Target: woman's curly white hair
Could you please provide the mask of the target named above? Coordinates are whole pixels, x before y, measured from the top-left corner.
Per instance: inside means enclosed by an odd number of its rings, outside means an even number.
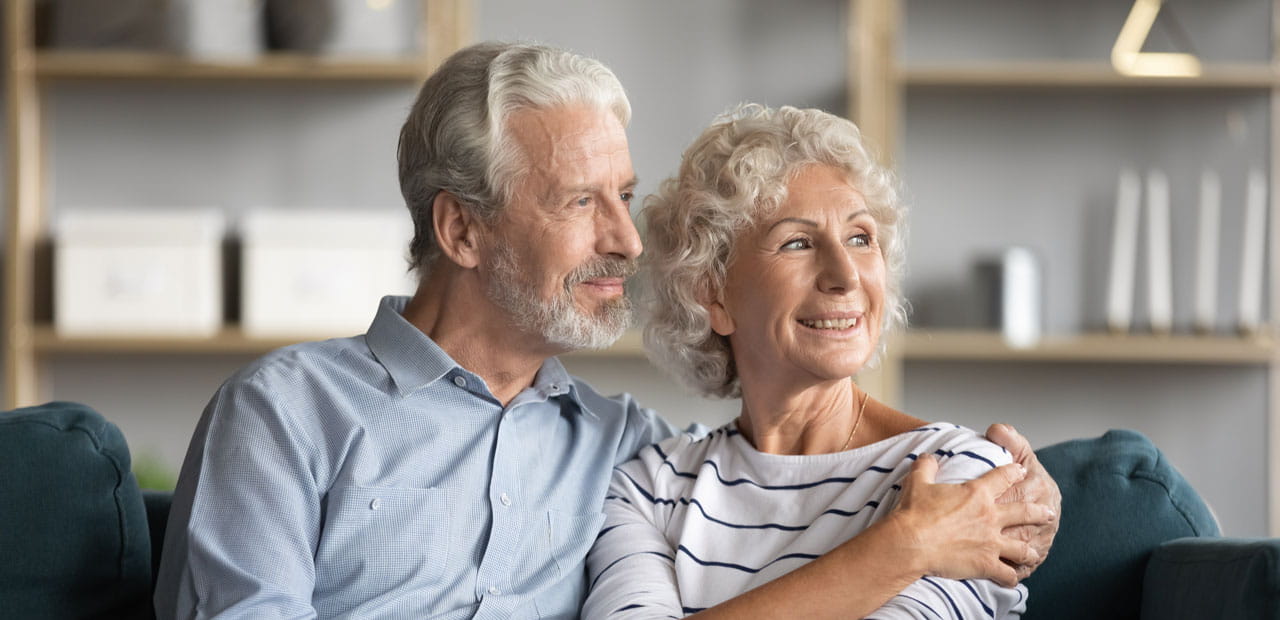
[[[829,165],[846,172],[852,185],[860,191],[879,228],[879,242],[886,264],[885,310],[875,363],[884,350],[884,335],[905,325],[907,309],[899,287],[904,264],[905,208],[900,204],[896,176],[875,162],[853,122],[819,110],[788,107],[774,109],[756,104],[742,104],[718,117],[685,151],[678,175],[663,182],[657,194],[648,199],[641,218],[646,222],[646,250],[643,255],[645,315],[644,342],[651,360],[704,397],[736,398],[741,392],[728,339],[713,332],[702,300],[714,298],[725,287],[726,273],[739,235],[775,211],[786,200],[788,183],[805,165]]]

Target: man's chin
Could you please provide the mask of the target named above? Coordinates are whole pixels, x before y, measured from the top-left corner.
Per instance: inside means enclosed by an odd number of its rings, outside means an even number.
[[[632,317],[629,303],[624,299],[618,306],[602,308],[589,315],[580,311],[574,313],[573,318],[561,317],[558,325],[549,326],[544,335],[550,343],[567,352],[578,350],[600,350],[608,348],[618,341],[631,325]],[[574,324],[567,324],[565,320],[572,320]]]

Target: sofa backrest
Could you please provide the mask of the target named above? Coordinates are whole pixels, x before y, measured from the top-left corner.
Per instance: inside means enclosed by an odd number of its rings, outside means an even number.
[[[1148,439],[1135,431],[1113,430],[1098,438],[1068,441],[1041,449],[1036,454],[1062,490],[1063,501],[1059,533],[1045,563],[1025,582],[1030,592],[1025,620],[1139,618],[1144,572],[1151,553],[1162,543],[1176,538],[1220,535],[1215,517],[1193,488]]]
[[[75,403],[57,402],[0,413],[0,559],[0,618],[151,618],[151,543],[143,501],[132,471],[128,448],[120,431],[92,409]]]

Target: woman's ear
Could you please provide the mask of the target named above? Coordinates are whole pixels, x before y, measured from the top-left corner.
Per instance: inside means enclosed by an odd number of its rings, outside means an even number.
[[[723,291],[710,292],[704,290],[701,303],[708,313],[712,330],[719,335],[727,337],[737,330],[732,317],[723,302]]]
[[[480,245],[479,241],[482,230],[482,224],[472,211],[464,206],[454,195],[446,191],[439,191],[435,197],[432,207],[433,228],[437,243],[443,255],[461,267],[468,269],[477,267],[480,263]]]

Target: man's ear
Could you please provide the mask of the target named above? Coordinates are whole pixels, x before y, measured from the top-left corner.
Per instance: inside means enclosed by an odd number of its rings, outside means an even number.
[[[727,337],[736,331],[736,326],[723,301],[723,291],[712,292],[704,289],[699,296],[701,305],[707,310],[712,330],[719,335]]]
[[[443,255],[464,269],[476,268],[480,263],[480,239],[483,227],[481,222],[471,210],[467,208],[452,194],[446,191],[439,191],[434,199],[432,209],[433,228],[437,243]]]

